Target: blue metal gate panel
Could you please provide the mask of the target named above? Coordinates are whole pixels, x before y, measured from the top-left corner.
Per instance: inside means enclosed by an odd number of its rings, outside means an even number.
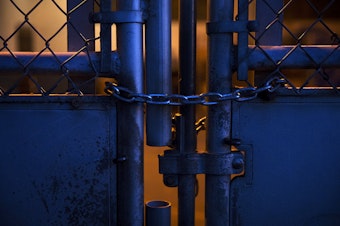
[[[247,144],[240,147],[246,154],[246,165],[245,176],[237,178],[232,182],[231,193],[232,225],[309,225],[340,225],[340,166],[339,162],[340,156],[339,148],[340,120],[339,116],[340,108],[339,98],[333,97],[297,97],[291,98],[285,97],[269,103],[258,101],[243,103],[233,103],[233,137],[241,140],[242,144]]]
[[[17,101],[15,97],[11,97],[11,103],[0,103],[1,140],[0,163],[0,178],[1,182],[0,191],[0,213],[1,225],[11,226],[30,225],[116,225],[116,206],[116,169],[113,161],[115,157],[116,131],[116,118],[115,107],[102,101],[88,101],[84,98],[79,102],[72,102],[70,97],[60,102],[61,98],[48,97],[48,102],[38,102],[44,98],[40,97],[35,98],[29,97],[24,98],[25,102]],[[98,96],[96,100],[101,100]]]

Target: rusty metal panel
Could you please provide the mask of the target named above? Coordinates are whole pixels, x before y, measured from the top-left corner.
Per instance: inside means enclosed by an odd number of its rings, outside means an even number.
[[[116,225],[116,168],[114,161],[116,154],[116,116],[115,107],[103,98],[88,98],[84,97],[75,99],[68,97],[49,97],[45,99],[41,97],[21,98],[11,97],[10,102],[3,101],[0,105],[0,122],[1,126],[0,135],[1,142],[0,161],[0,178],[1,182],[0,191],[0,214],[1,224],[10,226],[31,225]]]
[[[242,145],[240,149],[245,152],[246,169],[244,177],[238,177],[231,182],[231,225],[275,225],[279,226],[294,225],[340,225],[340,166],[338,162],[340,158],[339,146],[340,122],[339,114],[340,110],[340,100],[336,97],[316,95],[305,97],[278,97],[275,101],[269,102],[258,100],[245,103],[235,102],[233,106],[234,111],[233,118],[233,138],[241,140]]]

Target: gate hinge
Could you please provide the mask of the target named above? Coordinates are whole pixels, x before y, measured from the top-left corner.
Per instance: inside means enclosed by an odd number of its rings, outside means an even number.
[[[159,172],[164,175],[163,180],[165,184],[170,187],[177,186],[177,175],[192,174],[202,174],[219,175],[223,175],[240,174],[244,169],[244,157],[242,153],[237,151],[226,153],[218,153],[214,154],[210,153],[190,153],[181,154],[175,150],[168,150],[163,153],[165,154],[159,157]]]

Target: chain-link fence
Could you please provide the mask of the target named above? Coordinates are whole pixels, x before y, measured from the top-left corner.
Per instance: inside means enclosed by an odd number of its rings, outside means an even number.
[[[34,1],[14,0],[0,1],[0,74],[0,95],[23,94],[94,94],[103,93],[105,79],[101,79],[100,62],[100,56],[93,51],[100,50],[99,31],[87,16],[92,13],[100,10],[100,1],[92,0],[67,1],[63,0],[38,0]],[[250,19],[256,19],[257,28],[248,33],[250,47],[246,54],[235,61],[235,67],[242,67],[242,62],[247,61],[247,70],[239,70],[239,74],[249,74],[239,79],[246,81],[246,85],[257,86],[262,86],[270,79],[277,77],[286,81],[286,86],[298,93],[308,87],[332,87],[336,92],[340,82],[337,77],[339,64],[339,26],[337,26],[339,15],[337,11],[340,3],[334,0],[327,1],[305,0],[301,1],[293,0],[278,1],[266,0],[256,0],[245,1],[239,0],[239,9],[234,20],[249,20],[242,16],[244,10],[249,11]],[[241,31],[238,38],[240,45]]]
[[[339,75],[339,49],[340,39],[338,35],[340,31],[339,22],[339,14],[337,10],[340,6],[340,2],[333,0],[327,1],[305,0],[298,1],[294,0],[277,1],[269,0],[262,0],[252,1],[248,1],[249,7],[249,15],[256,15],[256,27],[255,31],[249,32],[249,51],[242,56],[239,51],[238,72],[244,75],[238,75],[241,80],[245,80],[248,85],[254,86],[259,86],[264,84],[270,79],[276,77],[285,80],[287,90],[291,90],[295,93],[301,93],[313,87],[326,87],[331,88],[337,93],[340,82]],[[239,10],[236,20],[242,20],[242,14],[247,14],[247,9],[239,5]],[[248,66],[251,71],[246,76],[240,67],[244,61],[248,62]],[[239,45],[242,34],[238,34]]]
[[[94,52],[99,49],[99,28],[95,29],[95,25],[89,16],[93,13],[100,10],[100,2],[95,0],[79,0],[75,1],[57,0],[38,0],[34,1],[16,0],[0,1],[0,87],[1,95],[28,94],[48,95],[53,94],[74,94],[78,95],[103,93],[103,88],[101,87],[100,56]]]

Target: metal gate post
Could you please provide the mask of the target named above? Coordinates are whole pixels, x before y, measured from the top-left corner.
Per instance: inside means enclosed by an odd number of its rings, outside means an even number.
[[[195,94],[196,54],[196,0],[179,0],[180,5],[179,26],[179,64],[180,86],[180,93],[183,95],[191,95]],[[178,181],[178,226],[193,226],[195,221],[195,193],[196,175],[186,175],[184,174],[179,176]],[[179,108],[183,118],[184,129],[181,131],[182,141],[180,151],[182,155],[196,152],[196,144],[195,109],[195,105],[186,105]]]
[[[232,60],[233,34],[230,32],[226,33],[210,33],[208,37],[208,64],[209,86],[209,91],[214,92],[227,93],[231,92],[232,84],[232,69],[231,64]],[[229,225],[229,199],[230,175],[212,175],[206,174],[205,210],[207,226],[214,226]],[[210,153],[230,153],[230,145],[225,141],[230,140],[231,124],[231,102],[228,101],[209,107],[208,113],[207,134],[207,151]],[[209,23],[222,22],[229,22],[233,21],[234,0],[209,0]]]
[[[117,202],[118,210],[117,217],[119,225],[126,226],[136,225],[143,226],[144,212],[143,155],[143,125],[143,104],[137,103],[130,104],[122,102],[117,103],[117,137],[118,135],[117,148],[118,155],[117,162],[118,179],[117,186],[118,193]],[[121,23],[117,24],[117,49],[120,59],[121,64],[119,80],[119,84],[137,93],[143,93],[143,25],[139,22],[130,22],[126,23]],[[141,4],[140,0],[117,0],[117,11],[141,11]]]

